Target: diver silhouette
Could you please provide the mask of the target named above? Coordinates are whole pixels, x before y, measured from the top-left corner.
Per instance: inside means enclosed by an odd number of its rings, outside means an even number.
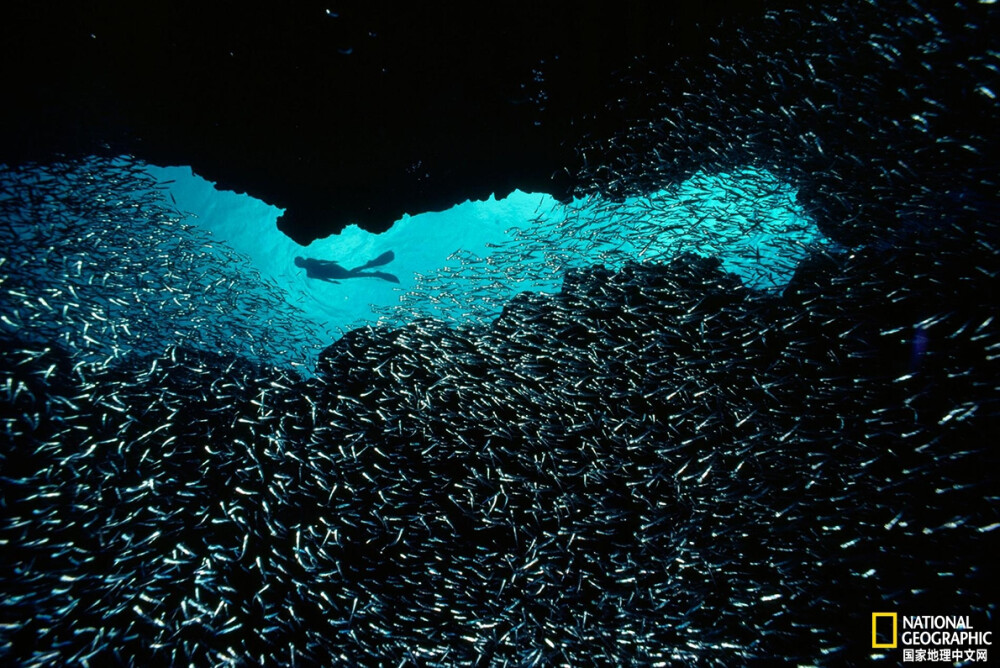
[[[394,259],[393,251],[387,251],[374,259],[358,267],[348,270],[335,261],[323,260],[312,258],[295,257],[294,264],[299,267],[306,268],[306,277],[339,284],[339,279],[346,279],[364,277],[372,277],[395,283],[401,282],[395,275],[383,272],[363,272],[367,269],[387,264]]]

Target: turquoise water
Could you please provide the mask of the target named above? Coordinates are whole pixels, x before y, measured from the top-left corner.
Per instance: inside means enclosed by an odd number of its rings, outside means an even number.
[[[354,226],[303,248],[284,236],[275,225],[281,210],[245,195],[220,191],[185,167],[159,168],[125,159],[87,161],[3,172],[2,204],[9,225],[1,231],[6,251],[0,270],[7,306],[0,330],[29,341],[56,341],[78,359],[107,364],[131,354],[160,355],[175,345],[231,354],[308,371],[321,351],[348,330],[362,326],[400,326],[419,318],[435,318],[451,325],[488,325],[519,291],[558,293],[567,269],[602,265],[614,270],[629,262],[667,262],[684,251],[717,257],[749,287],[776,294],[788,283],[800,258],[826,242],[797,202],[795,190],[765,171],[747,169],[712,175],[699,173],[672,188],[615,203],[595,196],[564,205],[545,194],[515,192],[505,198],[461,203],[447,210],[404,217],[383,234],[371,234]],[[399,277],[398,284],[372,277],[356,277],[333,283],[309,278],[293,261],[297,256],[340,262],[346,269],[361,265],[391,250],[394,260],[374,269]]]
[[[600,264],[616,269],[626,262],[663,262],[684,251],[719,257],[726,269],[757,290],[779,291],[786,285],[807,249],[823,244],[823,238],[797,201],[795,190],[768,172],[749,168],[715,175],[698,173],[677,186],[645,196],[614,203],[595,196],[565,205],[544,194],[515,191],[506,198],[464,202],[444,211],[402,216],[387,232],[375,235],[350,224],[343,232],[302,247],[279,232],[275,223],[282,210],[244,195],[220,191],[185,167],[149,167],[150,174],[167,183],[178,208],[193,215],[187,222],[211,233],[213,239],[246,256],[262,278],[281,290],[309,321],[333,338],[359,325],[398,325],[419,317],[433,317],[453,324],[489,322],[512,296],[521,291],[558,292],[565,269]],[[337,261],[347,268],[358,266],[391,249],[396,259],[379,269],[399,277],[399,284],[365,276],[333,283],[307,278],[304,270],[294,265],[295,256]]]

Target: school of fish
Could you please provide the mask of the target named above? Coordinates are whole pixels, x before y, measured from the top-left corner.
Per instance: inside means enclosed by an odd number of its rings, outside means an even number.
[[[353,330],[323,350],[314,369],[289,353],[308,332],[295,310],[240,257],[193,228],[137,160],[126,157],[0,168],[0,656],[7,665],[738,665],[769,660],[802,664],[861,664],[871,653],[871,612],[889,610],[969,614],[986,628],[996,616],[994,558],[1000,550],[996,436],[1000,433],[1000,246],[995,165],[1000,56],[992,2],[852,2],[835,7],[810,2],[765,16],[766,30],[735,30],[706,68],[678,62],[672,72],[639,67],[622,81],[629,132],[581,147],[583,188],[639,195],[687,177],[759,166],[810,193],[819,226],[837,245],[803,246],[784,291],[732,274],[711,252],[670,254],[565,269],[558,294],[516,293],[495,317],[453,323],[424,318]],[[658,219],[651,200],[646,220],[606,203],[597,216],[652,227]],[[540,234],[505,247],[505,268],[539,249]],[[741,210],[734,238],[755,223]]]

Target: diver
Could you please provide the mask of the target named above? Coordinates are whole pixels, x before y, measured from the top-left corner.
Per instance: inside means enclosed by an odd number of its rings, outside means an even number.
[[[385,265],[394,259],[393,251],[387,251],[374,259],[358,267],[348,270],[335,261],[323,260],[311,258],[295,257],[294,264],[299,267],[306,268],[306,277],[339,284],[339,279],[345,279],[363,277],[372,277],[395,283],[401,282],[395,275],[379,271],[367,272],[363,270]]]

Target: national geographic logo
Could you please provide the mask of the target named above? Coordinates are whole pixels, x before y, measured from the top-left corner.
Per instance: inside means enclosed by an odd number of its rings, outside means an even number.
[[[992,631],[975,630],[971,623],[971,616],[945,615],[900,615],[895,612],[873,612],[872,617],[871,635],[873,649],[891,649],[902,648],[902,662],[946,661],[955,662],[988,662],[988,650],[992,643]]]
[[[872,649],[893,649],[897,647],[898,615],[894,612],[877,612],[872,614]]]

